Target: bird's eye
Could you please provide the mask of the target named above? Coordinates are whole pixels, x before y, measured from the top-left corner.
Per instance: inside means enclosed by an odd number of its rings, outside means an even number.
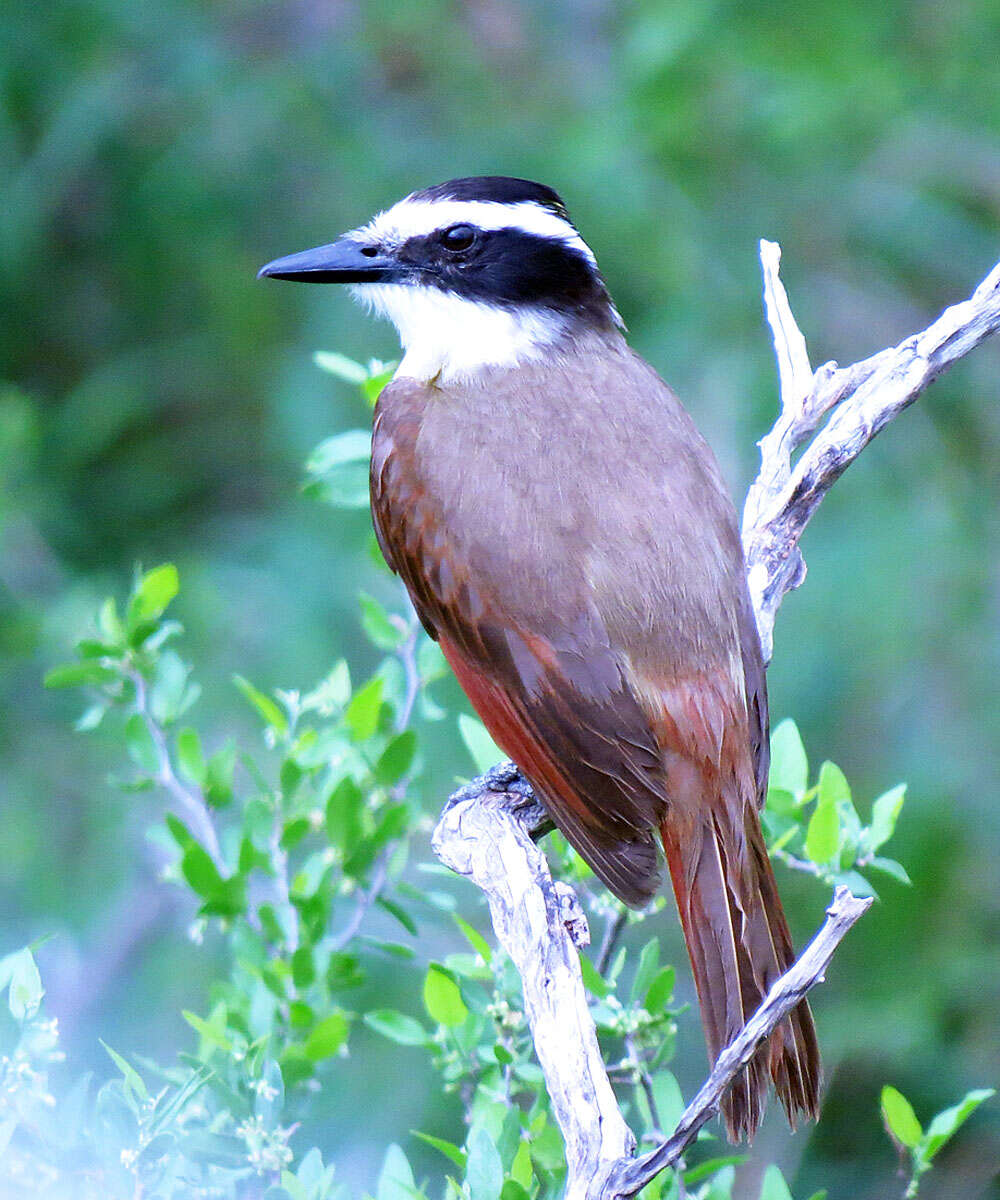
[[[473,227],[467,224],[456,224],[446,229],[441,233],[440,240],[445,249],[455,252],[466,250],[472,245],[475,239],[475,231]]]

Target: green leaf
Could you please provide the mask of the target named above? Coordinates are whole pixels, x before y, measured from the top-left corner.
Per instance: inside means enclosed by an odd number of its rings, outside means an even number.
[[[848,868],[854,863],[859,849],[862,828],[860,819],[852,800],[850,788],[846,778],[840,768],[830,761],[825,761],[821,766],[817,788],[819,805],[831,803],[836,807],[839,821],[838,848],[841,866]]]
[[[381,709],[384,684],[382,677],[376,676],[354,694],[345,712],[345,722],[355,742],[366,742],[375,734]]]
[[[186,849],[193,841],[192,835],[185,824],[177,817],[171,813],[167,813],[164,819],[166,827],[177,844],[182,850]]]
[[[327,801],[326,812],[326,831],[331,843],[347,857],[353,852],[362,835],[362,813],[364,805],[364,797],[359,786],[350,776],[345,776],[336,787]]]
[[[403,802],[386,807],[382,812],[376,827],[370,836],[361,840],[357,847],[344,863],[344,873],[352,877],[357,878],[365,874],[381,848],[396,840],[405,833],[410,817],[409,807]]]
[[[100,724],[108,709],[108,705],[104,703],[97,703],[88,707],[80,717],[73,724],[74,730],[78,732],[90,732]]]
[[[913,1150],[921,1140],[923,1133],[921,1126],[909,1101],[894,1087],[887,1085],[881,1091],[881,1111],[887,1129],[892,1137],[900,1144]]]
[[[912,882],[904,867],[897,861],[879,856],[873,856],[866,866],[878,870],[905,885],[911,886]]]
[[[769,778],[769,786],[788,792],[800,799],[808,785],[808,761],[799,731],[794,721],[786,718],[773,731],[771,737],[771,762]]]
[[[419,931],[415,921],[409,913],[396,902],[384,896],[376,898],[376,904],[387,912],[413,936],[417,936]]]
[[[327,984],[331,991],[343,991],[358,987],[365,981],[365,974],[356,955],[341,951],[331,954],[328,965],[326,978]]]
[[[684,1182],[687,1187],[691,1187],[728,1166],[738,1166],[747,1160],[745,1155],[727,1155],[707,1160],[684,1172]]]
[[[763,1179],[760,1195],[760,1200],[794,1200],[791,1193],[778,1166],[773,1164],[767,1168]]]
[[[386,366],[374,361],[370,365],[370,374],[361,386],[362,393],[369,404],[374,406],[384,388],[393,378],[396,368],[395,362]]]
[[[410,815],[410,809],[406,803],[401,802],[397,804],[387,806],[382,812],[375,830],[371,836],[374,847],[379,848],[399,838],[405,833]]]
[[[420,1023],[413,1018],[394,1010],[384,1009],[365,1013],[364,1022],[371,1029],[392,1041],[402,1045],[417,1046],[427,1045],[431,1039]]]
[[[133,713],[126,722],[125,731],[126,747],[130,758],[145,772],[150,775],[156,775],[159,770],[159,754],[151,733],[143,717],[138,713]]]
[[[665,1128],[670,1129],[675,1126],[684,1110],[685,1106],[679,1083],[670,1070],[660,1070],[653,1076],[652,1085],[659,1117]]]
[[[413,1200],[417,1193],[412,1170],[404,1153],[398,1145],[393,1144],[389,1146],[377,1183],[375,1200]]]
[[[326,372],[349,383],[359,386],[368,378],[368,373],[362,365],[342,354],[335,352],[316,351],[313,355],[313,362],[317,367]]]
[[[639,962],[633,982],[630,997],[631,1002],[635,1002],[645,994],[655,977],[659,963],[659,938],[653,937],[644,946],[640,954]]]
[[[530,1152],[530,1147],[527,1141],[521,1140],[515,1153],[510,1172],[511,1179],[518,1183],[525,1189],[530,1189],[533,1178],[533,1170]]]
[[[304,839],[312,828],[311,823],[308,817],[298,817],[285,823],[280,839],[280,847],[286,851],[291,849]]]
[[[351,683],[348,665],[344,660],[340,660],[314,690],[302,698],[303,709],[310,711],[318,711],[323,715],[328,715],[346,705],[351,695]]]
[[[467,1161],[467,1155],[461,1148],[450,1142],[416,1130],[411,1130],[412,1135],[446,1156],[454,1165],[464,1172]]]
[[[665,1010],[673,994],[675,983],[676,973],[674,968],[669,965],[660,970],[649,987],[644,1000],[644,1007],[650,1014],[657,1015]]]
[[[156,661],[155,677],[149,692],[149,707],[154,720],[162,726],[171,724],[200,696],[200,685],[189,682],[191,668],[173,650],[165,650]]]
[[[438,643],[425,636],[421,636],[417,652],[417,663],[420,676],[423,683],[429,683],[448,674],[449,667]]]
[[[366,944],[396,959],[412,960],[416,955],[415,950],[411,947],[399,942],[375,938],[362,934],[359,938]]]
[[[591,994],[602,999],[608,996],[612,990],[611,986],[607,983],[597,970],[596,967],[586,955],[580,953],[579,960],[584,985]]]
[[[264,720],[266,724],[272,728],[281,736],[286,736],[288,732],[288,721],[286,715],[272,699],[260,691],[240,674],[233,674],[233,681],[238,689]]]
[[[837,804],[828,797],[818,802],[808,824],[805,841],[805,851],[810,860],[818,865],[830,864],[839,849],[840,821]]]
[[[931,1122],[918,1149],[919,1156],[928,1163],[981,1104],[996,1095],[994,1088],[972,1090],[957,1104],[937,1114]]]
[[[117,606],[113,597],[107,597],[103,603],[98,615],[98,626],[103,640],[124,650],[125,636],[125,630],[117,610]]]
[[[128,1063],[126,1059],[115,1051],[102,1040],[98,1039],[100,1043],[117,1067],[123,1076],[126,1088],[138,1098],[144,1100],[148,1098],[148,1089],[138,1072]]]
[[[857,897],[865,897],[870,896],[878,900],[878,893],[868,880],[856,870],[836,872],[833,877],[835,885],[847,887],[852,894]]]
[[[472,926],[459,915],[453,913],[453,920],[476,952],[483,959],[484,963],[489,964],[492,957],[492,950],[486,939]]]
[[[312,1031],[305,1043],[304,1049],[307,1056],[315,1062],[336,1054],[346,1042],[349,1031],[349,1020],[347,1014],[338,1010],[325,1017]]]
[[[178,765],[182,774],[192,783],[200,788],[204,786],[206,768],[205,759],[198,733],[189,726],[179,731],[176,741]]]
[[[790,792],[769,784],[766,802],[768,811],[780,816],[791,817],[795,815],[799,807],[799,800]]]
[[[458,720],[460,734],[472,758],[476,768],[481,774],[503,760],[505,756],[495,744],[482,722],[464,713],[459,715]]]
[[[226,1028],[226,1007],[220,1003],[214,1007],[207,1020],[188,1010],[182,1010],[182,1017],[198,1033],[203,1045],[199,1047],[199,1056],[204,1057],[208,1046],[216,1047],[227,1053],[232,1051],[233,1045]]]
[[[424,981],[423,996],[424,1004],[431,1018],[439,1024],[450,1028],[463,1025],[469,1014],[457,983],[444,969],[435,964],[431,964]]]
[[[837,765],[830,761],[824,761],[820,769],[818,785],[818,797],[820,802],[827,801],[839,804],[845,801],[851,801],[851,793],[849,785],[843,772]]]
[[[530,1196],[525,1186],[513,1178],[509,1178],[504,1181],[500,1194],[500,1200],[530,1200]]]
[[[906,785],[901,783],[876,799],[873,805],[871,826],[865,831],[865,845],[868,852],[874,852],[892,837],[899,816],[905,800]]]
[[[498,1200],[504,1181],[503,1167],[500,1155],[487,1129],[482,1124],[473,1127],[467,1140],[468,1154],[466,1178],[469,1189],[470,1200]]]
[[[52,669],[44,676],[43,685],[49,689],[56,689],[87,685],[95,685],[114,682],[121,677],[120,672],[114,668],[102,665],[92,660],[66,664]]]
[[[305,488],[307,493],[335,507],[352,509],[369,507],[369,467],[371,436],[367,430],[351,430],[326,439],[315,449],[305,465],[310,479]]]
[[[376,762],[373,773],[377,781],[387,787],[395,784],[411,769],[417,746],[417,735],[412,731],[404,731],[391,740]]]
[[[359,597],[361,612],[361,624],[368,638],[377,648],[387,651],[395,651],[407,637],[407,631],[404,623],[398,617],[395,623],[382,604],[368,593],[360,592]]]
[[[211,857],[201,844],[193,840],[186,847],[181,862],[182,874],[192,889],[201,897],[208,898],[221,891],[224,881]]]
[[[157,620],[177,594],[179,590],[179,577],[175,565],[167,563],[153,569],[142,576],[137,583],[129,602],[128,613],[128,624],[132,630],[141,623]]]
[[[209,758],[206,765],[204,790],[206,801],[214,808],[222,807],[231,801],[236,760],[236,747],[232,741],[228,741]]]
[[[280,1056],[280,1065],[282,1077],[286,1088],[290,1088],[299,1083],[312,1078],[315,1074],[315,1064],[308,1058],[302,1046],[293,1044],[286,1047]]]
[[[4,957],[0,962],[0,982],[8,988],[8,1005],[13,1018],[19,1022],[34,1016],[37,1012],[44,994],[39,971],[30,947],[25,947]]]
[[[548,1123],[535,1134],[530,1144],[530,1151],[532,1159],[543,1171],[559,1171],[565,1164],[565,1149],[562,1137],[557,1127],[553,1123]]]
[[[322,474],[345,463],[358,462],[367,462],[371,452],[371,433],[364,429],[354,429],[330,436],[315,447],[306,464],[308,472],[316,474]]]
[[[313,1008],[303,1001],[295,1000],[289,1004],[289,1021],[293,1028],[300,1029],[305,1029],[314,1025],[315,1015]]]
[[[315,981],[316,975],[315,965],[311,948],[307,946],[300,946],[293,954],[291,960],[292,976],[295,986],[301,990],[307,988]]]
[[[444,962],[445,967],[459,977],[480,982],[493,982],[494,978],[492,970],[489,966],[485,964],[479,955],[468,953],[453,953],[446,956]]]

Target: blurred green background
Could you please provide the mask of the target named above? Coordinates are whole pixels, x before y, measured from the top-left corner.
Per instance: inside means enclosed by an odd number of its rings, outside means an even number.
[[[773,419],[776,375],[760,311],[757,237],[781,241],[788,289],[815,361],[851,361],[899,340],[971,290],[996,259],[1000,221],[1000,7],[992,0],[871,4],[476,0],[472,2],[65,0],[6,8],[0,62],[0,284],[3,300],[0,424],[0,788],[3,798],[0,949],[55,931],[39,957],[73,1064],[107,1070],[96,1040],[167,1059],[191,1041],[179,1009],[200,1005],[212,976],[212,956],[183,937],[190,916],[153,877],[143,838],[158,803],[108,786],[109,746],[71,732],[78,700],[41,691],[41,674],[64,653],[105,591],[123,592],[133,563],[174,559],[182,570],[180,613],[205,692],[195,715],[219,739],[242,717],[229,680],[236,668],[263,686],[308,687],[340,652],[361,672],[374,660],[356,622],[358,587],[395,595],[366,555],[364,516],[337,514],[299,496],[302,460],[323,435],[367,419],[354,393],[311,365],[316,348],[392,358],[395,340],[333,291],[256,283],[255,268],[272,257],[329,240],[412,189],[463,173],[512,173],[559,188],[598,257],[636,345],[677,388],[713,444],[739,497],[755,469],[754,443]],[[838,761],[866,799],[905,779],[911,796],[895,849],[915,881],[911,891],[893,884],[843,949],[815,1005],[831,1083],[822,1125],[789,1141],[779,1119],[765,1126],[753,1161],[780,1160],[800,1196],[827,1185],[832,1200],[897,1195],[892,1152],[877,1122],[877,1090],[892,1081],[925,1117],[972,1088],[1000,1081],[1000,682],[1000,345],[979,349],[891,428],[836,487],[804,540],[810,580],[782,609],[770,679],[774,716],[795,715],[813,758]],[[343,1175],[370,1189],[385,1143],[416,1126],[448,1135],[456,1114],[400,1052],[363,1039],[328,1094],[321,1138]],[[999,1195],[1000,1106],[994,1101],[968,1126],[921,1190],[929,1198]],[[780,872],[800,939],[820,918],[816,888]],[[441,791],[471,767],[450,726],[439,730]],[[705,1068],[693,1018],[679,1074],[690,1092]],[[382,980],[393,1006],[413,1007],[416,973]],[[684,963],[676,928],[666,922],[667,953]]]

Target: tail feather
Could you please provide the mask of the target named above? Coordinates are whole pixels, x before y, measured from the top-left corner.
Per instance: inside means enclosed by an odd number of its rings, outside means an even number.
[[[664,821],[661,834],[696,983],[710,1057],[713,1063],[760,1004],[772,984],[794,962],[794,952],[755,810],[747,805],[739,828],[730,808],[721,800],[691,822],[672,812]],[[752,1140],[763,1116],[770,1076],[793,1126],[800,1115],[813,1119],[818,1115],[820,1068],[818,1045],[808,1003],[803,1000],[740,1072],[720,1106],[731,1141]]]

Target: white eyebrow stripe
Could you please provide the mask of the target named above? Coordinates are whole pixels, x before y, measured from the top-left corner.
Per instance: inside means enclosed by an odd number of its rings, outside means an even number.
[[[412,237],[426,235],[455,224],[467,223],[484,230],[516,229],[533,235],[560,240],[584,255],[592,265],[597,267],[594,254],[569,222],[543,206],[529,201],[512,204],[490,201],[418,200],[407,197],[388,210],[378,214],[365,226],[357,231],[358,235],[393,244],[405,241]]]

